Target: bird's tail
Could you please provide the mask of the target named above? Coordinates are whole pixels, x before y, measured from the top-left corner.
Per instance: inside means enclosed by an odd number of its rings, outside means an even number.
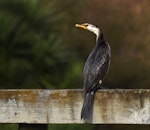
[[[82,118],[85,122],[86,123],[91,123],[92,122],[93,112],[94,98],[95,93],[96,92],[92,91],[88,93],[86,93],[83,106],[81,112],[81,120]]]

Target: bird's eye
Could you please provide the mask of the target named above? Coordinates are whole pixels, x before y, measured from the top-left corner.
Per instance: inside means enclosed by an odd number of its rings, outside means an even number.
[[[87,27],[89,25],[86,23],[83,25]]]

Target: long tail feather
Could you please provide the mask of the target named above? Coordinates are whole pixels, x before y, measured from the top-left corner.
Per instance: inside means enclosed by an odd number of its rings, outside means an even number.
[[[86,123],[91,123],[92,122],[93,114],[93,110],[94,100],[94,96],[95,92],[93,91],[91,92],[86,94],[85,97],[83,106],[81,112],[81,120],[82,118],[85,122]]]

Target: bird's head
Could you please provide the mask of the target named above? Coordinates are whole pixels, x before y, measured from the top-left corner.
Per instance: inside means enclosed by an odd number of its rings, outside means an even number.
[[[100,29],[95,25],[87,23],[83,23],[85,24],[75,24],[76,27],[82,28],[86,30],[88,30],[94,33],[94,35],[95,33],[97,37],[98,37],[100,33]]]

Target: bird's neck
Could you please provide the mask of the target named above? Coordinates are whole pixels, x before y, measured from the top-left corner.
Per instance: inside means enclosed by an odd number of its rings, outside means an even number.
[[[96,40],[96,44],[104,43],[103,42],[104,40],[103,33],[101,32],[97,35]]]

